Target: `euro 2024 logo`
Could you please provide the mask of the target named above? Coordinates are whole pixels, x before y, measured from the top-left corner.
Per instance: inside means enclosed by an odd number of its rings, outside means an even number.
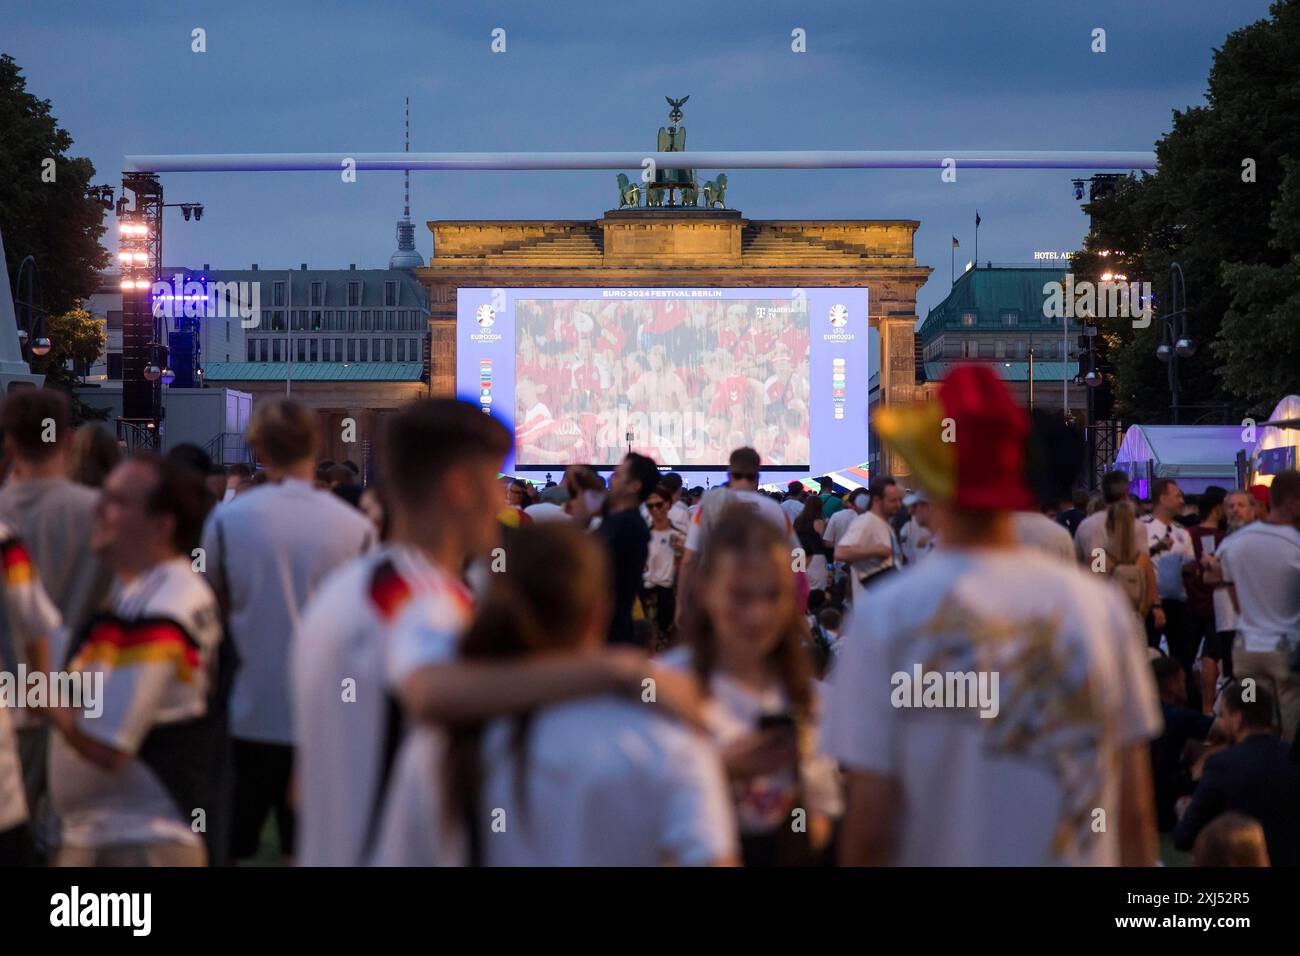
[[[847,325],[849,320],[849,310],[844,304],[834,304],[829,311],[829,322],[833,328],[840,329]]]

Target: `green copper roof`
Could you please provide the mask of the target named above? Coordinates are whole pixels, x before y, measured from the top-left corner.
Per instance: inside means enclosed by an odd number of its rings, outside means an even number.
[[[292,381],[313,381],[336,382],[363,381],[367,382],[382,381],[407,382],[420,381],[423,367],[421,362],[292,363],[256,362],[209,362],[204,365],[204,380],[209,383],[263,381],[284,381],[292,368]]]
[[[1044,283],[1062,282],[1067,270],[1037,267],[1016,268],[996,267],[977,267],[967,271],[957,278],[948,297],[932,309],[920,326],[918,333],[927,344],[941,332],[950,329],[970,331],[1011,331],[1015,329],[1060,329],[1059,321],[1052,322],[1043,317]],[[1017,312],[1017,326],[1009,327],[1003,322],[1003,312],[1012,311]],[[963,314],[976,312],[976,324],[971,326],[962,325]]]

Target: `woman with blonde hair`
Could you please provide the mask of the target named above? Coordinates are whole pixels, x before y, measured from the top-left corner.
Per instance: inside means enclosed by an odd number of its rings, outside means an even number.
[[[1163,610],[1156,605],[1157,597],[1155,568],[1147,552],[1144,541],[1139,543],[1135,508],[1131,499],[1125,498],[1111,504],[1107,510],[1105,526],[1105,573],[1116,581],[1128,596],[1139,618],[1145,620],[1148,613],[1154,612],[1156,629],[1164,628]]]
[[[808,622],[801,612],[797,580],[791,573],[791,548],[786,536],[741,503],[724,507],[711,531],[688,586],[694,589],[682,627],[682,645],[664,656],[663,663],[694,672],[712,701],[707,720],[730,781],[744,865],[756,867],[814,865],[824,860],[837,818],[842,814],[842,798],[834,760],[824,752],[820,741],[818,688],[807,648],[811,642]]]

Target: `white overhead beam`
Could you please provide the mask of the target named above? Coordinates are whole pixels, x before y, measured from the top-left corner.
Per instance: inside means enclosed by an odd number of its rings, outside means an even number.
[[[651,152],[344,153],[276,153],[139,155],[126,156],[126,172],[213,172],[340,171],[349,159],[361,171],[396,170],[639,170],[648,159],[658,167],[668,169],[940,169],[950,159],[961,169],[1155,170],[1154,151],[1069,150],[726,150],[722,151]]]

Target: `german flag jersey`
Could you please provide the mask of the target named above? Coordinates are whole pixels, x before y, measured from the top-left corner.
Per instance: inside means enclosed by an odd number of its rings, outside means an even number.
[[[472,610],[472,599],[466,586],[411,547],[389,543],[343,566],[324,579],[308,603],[292,643],[290,679],[299,788],[298,861],[303,865],[358,866],[362,861],[401,726],[394,693],[405,677],[420,667],[453,659]]]
[[[0,571],[4,572],[0,583],[9,644],[0,635],[0,667],[12,674],[18,674],[18,664],[30,658],[29,648],[40,641],[47,641],[61,625],[60,616],[39,580],[34,564],[23,542],[9,527],[0,522]],[[26,723],[27,709],[12,711],[0,695],[0,833],[27,820],[27,810],[16,743],[16,730]]]
[[[109,610],[96,616],[72,641],[66,670],[81,673],[98,691],[94,703],[77,713],[80,732],[114,749],[137,757],[148,734],[158,727],[204,716],[222,632],[214,594],[187,557],[181,556],[160,563],[132,581],[115,583]],[[111,773],[86,760],[58,734],[51,742],[51,787],[54,809],[63,822],[63,840],[67,845],[85,847],[156,841],[196,842],[200,839],[190,825],[193,808],[176,806],[167,790],[142,759],[133,759],[118,773]]]

